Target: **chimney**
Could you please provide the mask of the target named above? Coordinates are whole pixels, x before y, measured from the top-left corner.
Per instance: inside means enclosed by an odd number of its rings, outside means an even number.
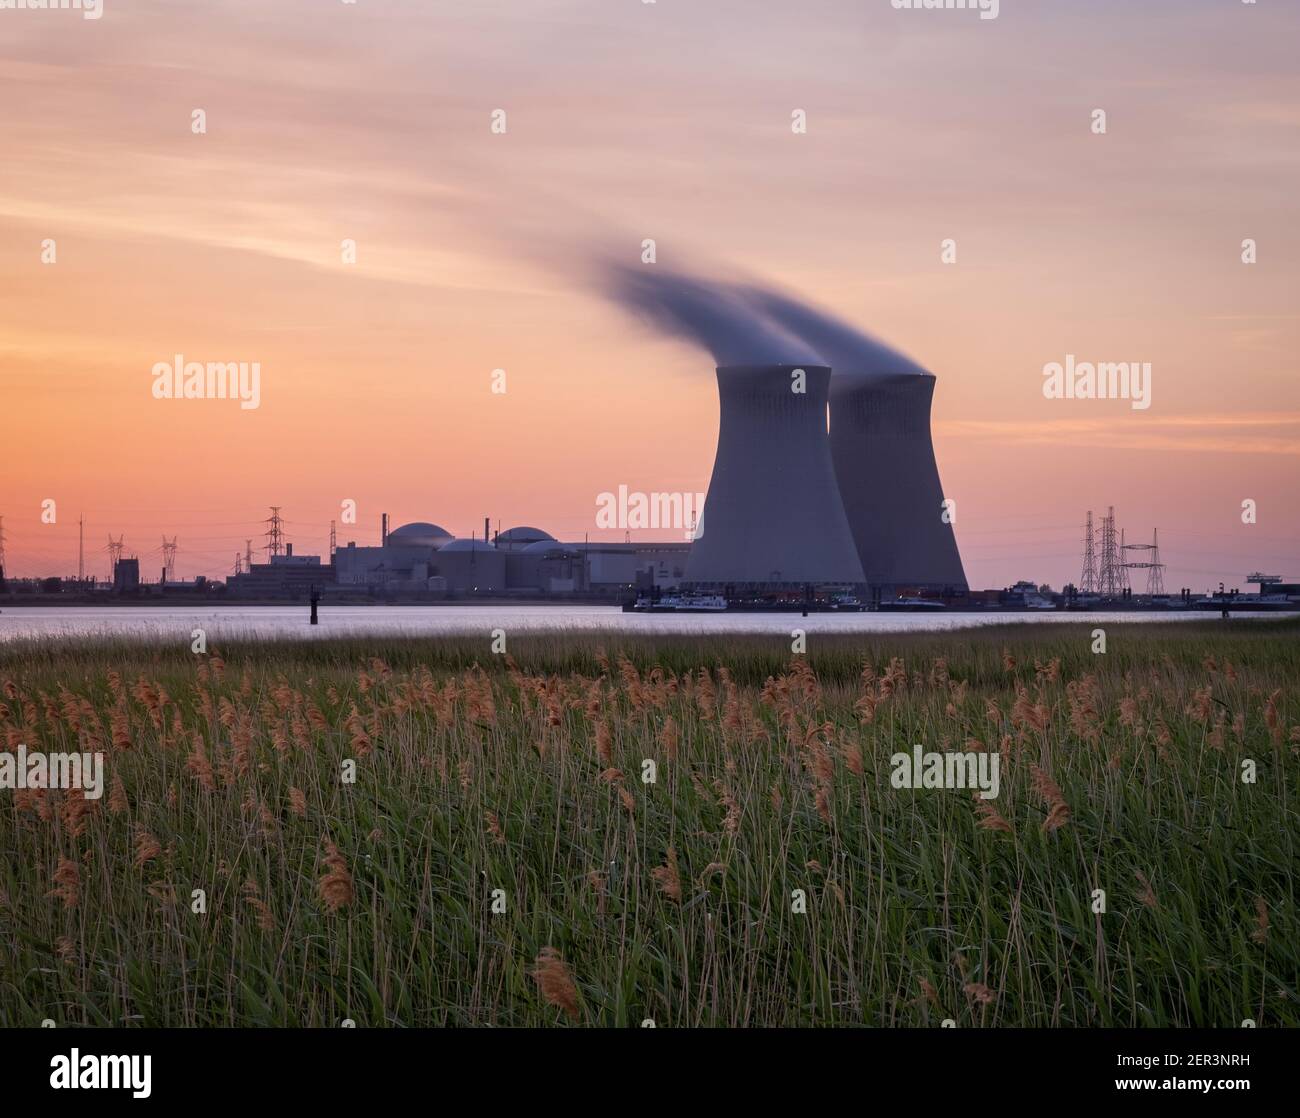
[[[490,537],[490,518],[485,516],[484,521],[485,532],[484,537],[484,542],[488,544]]]
[[[387,513],[383,513],[381,523],[381,546],[386,546],[388,538],[388,527],[389,517]]]
[[[293,543],[286,543],[286,557],[292,557],[293,553]]]

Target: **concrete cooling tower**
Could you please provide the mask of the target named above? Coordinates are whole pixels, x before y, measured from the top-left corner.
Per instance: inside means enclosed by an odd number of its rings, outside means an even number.
[[[705,589],[791,590],[811,584],[843,584],[862,587],[863,573],[838,488],[825,425],[831,369],[814,365],[731,365],[717,367],[721,418],[716,458],[701,522],[702,532],[693,542],[685,573],[686,582]],[[792,391],[796,369],[804,370],[803,392]]]
[[[951,588],[963,591],[968,587],[952,526],[942,518],[943,493],[931,440],[930,413],[936,378],[926,373],[861,374],[837,372],[831,383],[830,446],[841,496],[867,584],[887,596],[902,588]]]

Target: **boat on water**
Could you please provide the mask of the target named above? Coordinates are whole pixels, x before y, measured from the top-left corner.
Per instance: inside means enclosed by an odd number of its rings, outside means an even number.
[[[675,607],[675,612],[709,613],[724,612],[730,607],[726,598],[720,595],[683,595]]]
[[[1190,608],[1197,610],[1228,611],[1233,610],[1256,611],[1300,611],[1300,603],[1283,594],[1238,594],[1236,595],[1208,596],[1190,601]]]
[[[623,607],[625,612],[646,613],[710,613],[731,612],[735,613],[758,612],[799,613],[828,612],[863,612],[864,606],[860,599],[850,593],[835,593],[830,596],[807,599],[789,597],[753,598],[740,597],[730,598],[721,594],[675,592],[656,596],[643,595]]]
[[[723,612],[728,609],[728,600],[720,595],[671,594],[653,598],[638,598],[632,608],[633,612],[650,613],[712,613]]]
[[[944,611],[948,608],[944,603],[936,600],[916,597],[901,597],[896,599],[882,600],[876,609],[883,612],[937,612]]]

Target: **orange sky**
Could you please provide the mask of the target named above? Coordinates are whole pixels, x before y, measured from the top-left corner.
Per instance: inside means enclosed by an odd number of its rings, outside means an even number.
[[[88,569],[106,575],[110,531],[153,572],[162,533],[179,537],[178,575],[224,576],[273,503],[283,507],[297,551],[321,551],[344,498],[358,501],[360,523],[339,538],[374,542],[381,512],[481,533],[483,517],[595,538],[595,495],[605,490],[705,490],[716,438],[717,400],[707,355],[650,334],[587,288],[578,265],[593,242],[638,260],[642,237],[655,238],[661,264],[699,262],[772,280],[876,333],[937,374],[935,446],[972,585],[1077,578],[1083,512],[1114,504],[1132,542],[1159,526],[1168,587],[1236,584],[1258,567],[1300,579],[1300,388],[1298,382],[1300,91],[1292,50],[1300,24],[1295,5],[1005,2],[996,21],[959,11],[895,12],[886,1],[481,0],[473,4],[106,0],[100,21],[72,12],[0,11],[0,282],[0,500],[9,575],[75,573],[78,513],[86,514]],[[1153,405],[1043,399],[1042,367],[1070,353],[1083,360],[1152,362]],[[191,360],[259,361],[262,405],[153,399],[151,367],[179,352]],[[1258,264],[1240,263],[1245,237],[1258,241]],[[357,240],[357,264],[340,262],[342,239]],[[790,132],[793,109],[808,112],[807,135]],[[957,240],[957,263],[939,262],[945,237]],[[45,498],[57,501],[57,524],[39,523]],[[1258,502],[1258,523],[1240,523],[1245,498]],[[1089,130],[1096,107],[1108,111],[1106,135]],[[489,130],[495,108],[507,110],[506,135]],[[507,393],[491,393],[493,369],[507,370]],[[57,264],[41,263],[43,239],[56,240]],[[206,110],[207,134],[190,131],[194,108]]]

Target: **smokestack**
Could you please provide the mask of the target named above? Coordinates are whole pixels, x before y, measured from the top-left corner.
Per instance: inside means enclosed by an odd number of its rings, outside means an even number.
[[[826,414],[831,373],[829,366],[809,365],[734,365],[717,367],[721,417],[717,451],[699,536],[692,546],[685,573],[687,582],[708,588],[795,589],[809,583],[861,585],[863,574],[838,489],[826,429]]]
[[[381,515],[381,546],[386,546],[389,532],[389,516],[386,512]]]
[[[967,582],[951,523],[944,520],[944,496],[931,441],[930,412],[936,378],[928,374],[837,375],[832,378],[830,392],[830,445],[839,489],[865,577],[871,588],[917,587],[967,589]]]
[[[485,544],[489,542],[490,538],[490,518],[485,516],[484,521],[484,526],[485,530],[484,539]]]
[[[287,543],[286,546],[286,552],[285,550],[286,557],[292,557],[293,553],[293,543]]]

